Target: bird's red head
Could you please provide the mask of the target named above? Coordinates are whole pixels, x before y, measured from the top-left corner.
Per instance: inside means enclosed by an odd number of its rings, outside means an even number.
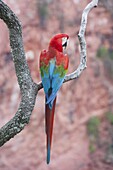
[[[68,43],[69,36],[66,34],[60,33],[62,34],[58,34],[54,36],[51,40],[49,44],[49,48],[52,48],[59,51],[59,52],[63,52],[63,49],[67,47],[67,43]]]

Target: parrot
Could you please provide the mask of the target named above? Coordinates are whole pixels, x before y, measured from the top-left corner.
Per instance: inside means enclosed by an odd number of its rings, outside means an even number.
[[[54,116],[56,101],[57,93],[62,85],[66,75],[68,68],[69,58],[67,54],[64,54],[64,50],[65,50],[68,44],[69,37],[68,35],[63,33],[60,33],[56,35],[50,40],[50,42],[48,46],[48,50],[43,50],[41,51],[39,64],[41,77],[42,83],[44,89],[45,97],[45,126],[46,140],[47,156],[46,161],[48,165],[50,161],[51,148],[52,138],[53,128]]]

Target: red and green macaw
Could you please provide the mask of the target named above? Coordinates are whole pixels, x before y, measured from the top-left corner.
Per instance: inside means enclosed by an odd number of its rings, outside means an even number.
[[[49,164],[50,160],[50,154],[52,138],[53,125],[55,108],[56,103],[56,99],[57,93],[63,83],[65,76],[67,72],[69,60],[68,57],[68,55],[63,53],[63,51],[67,46],[69,36],[66,34],[61,33],[54,36],[50,41],[49,46],[47,51],[45,50],[42,51],[40,55],[40,69],[42,82],[45,94],[45,124],[46,128],[45,128],[47,139],[47,164]]]

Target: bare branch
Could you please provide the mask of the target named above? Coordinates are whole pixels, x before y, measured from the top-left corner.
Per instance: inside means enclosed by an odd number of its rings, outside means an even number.
[[[43,88],[41,81],[40,83],[39,81],[38,85],[34,83],[31,77],[29,69],[25,58],[25,54],[23,46],[22,35],[22,30],[21,25],[17,17],[5,3],[1,0],[0,1],[0,17],[6,24],[9,29],[10,43],[11,48],[12,52],[12,55],[15,67],[17,77],[20,88],[21,94],[21,101],[18,110],[13,118],[0,129],[0,147],[4,144],[18,133],[24,129],[25,125],[29,123],[29,120],[33,109],[35,104],[36,96],[39,90]],[[89,12],[92,8],[97,6],[99,0],[92,0],[92,2],[88,4],[86,8],[84,10],[82,15],[82,19],[80,29],[78,36],[80,43],[81,52],[80,55],[80,63],[77,69],[72,73],[66,76],[64,82],[75,79],[80,76],[82,72],[86,67],[86,43],[84,35],[85,33],[87,21],[87,17]]]
[[[15,14],[11,11],[9,7],[0,0],[0,18],[5,22],[9,29],[10,40],[10,44],[12,52],[13,59],[15,67],[17,77],[20,88],[22,98],[21,99],[20,105],[17,112],[13,118],[5,125],[0,129],[0,146],[1,146],[18,133],[23,129],[25,125],[29,122],[30,116],[34,107],[35,101],[36,96],[38,91],[38,87],[32,80],[28,66],[25,58],[25,54],[23,46],[22,36],[21,25],[18,19]]]
[[[78,36],[80,44],[81,51],[80,54],[80,63],[77,69],[72,73],[66,76],[65,80],[63,81],[65,82],[78,78],[82,72],[87,66],[86,67],[87,57],[87,52],[86,47],[85,34],[87,22],[87,18],[89,13],[92,8],[97,7],[98,3],[99,0],[91,0],[93,1],[89,3],[84,10],[82,16],[81,24]]]

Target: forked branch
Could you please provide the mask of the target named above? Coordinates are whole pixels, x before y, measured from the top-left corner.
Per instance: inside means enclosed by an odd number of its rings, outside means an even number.
[[[25,57],[25,52],[24,52],[22,36],[22,31],[21,24],[17,17],[7,5],[1,0],[0,1],[0,17],[6,24],[9,30],[10,42],[11,49],[17,77],[19,86],[20,86],[21,96],[21,101],[18,109],[14,117],[8,122],[0,129],[0,146],[4,145],[7,141],[14,137],[17,134],[24,129],[25,125],[29,123],[29,120],[32,112],[34,108],[36,97],[39,90],[43,88],[42,84],[41,82],[37,84],[33,82]],[[77,69],[72,73],[66,76],[64,83],[65,82],[75,79],[80,76],[82,72],[86,67],[86,45],[85,36],[84,36],[86,28],[87,22],[87,17],[89,12],[92,8],[97,6],[99,0],[92,0],[83,11],[81,24],[80,29],[78,36],[80,44],[81,51],[80,54],[80,63]]]

